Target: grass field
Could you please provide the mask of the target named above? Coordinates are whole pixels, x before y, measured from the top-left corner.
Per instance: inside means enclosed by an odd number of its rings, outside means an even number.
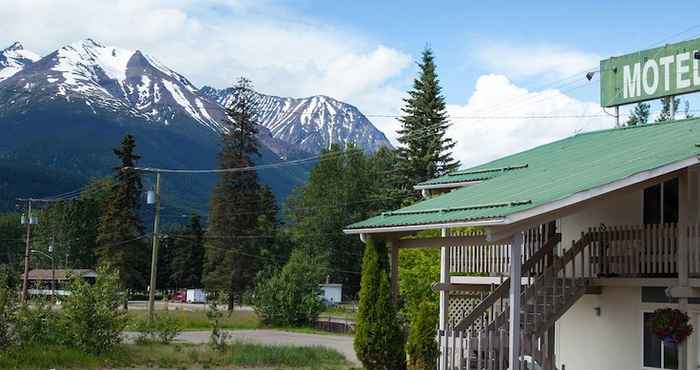
[[[206,345],[175,344],[167,345],[154,344],[142,345],[120,345],[112,353],[101,355],[90,355],[74,349],[55,346],[40,346],[25,348],[0,353],[0,369],[45,369],[58,368],[91,369],[128,367],[169,368],[182,369],[186,368],[249,367],[271,367],[277,369],[349,369],[350,365],[341,354],[333,350],[322,347],[269,346],[246,343],[234,342],[221,352],[215,351]]]
[[[159,311],[155,312],[159,315],[175,316],[182,330],[206,330],[211,329],[211,325],[204,310],[190,311],[183,310],[169,311]],[[225,313],[220,323],[223,329],[235,330],[248,329],[255,329],[262,326],[255,313],[250,311],[234,311],[230,315]],[[143,310],[132,310],[128,313],[130,319],[142,320],[147,318],[147,311]]]

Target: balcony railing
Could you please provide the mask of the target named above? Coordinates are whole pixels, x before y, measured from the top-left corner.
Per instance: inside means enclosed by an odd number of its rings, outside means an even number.
[[[592,241],[584,255],[584,265],[594,277],[672,277],[677,275],[679,228],[677,224],[661,224],[659,225],[628,225],[591,228],[587,230]],[[494,276],[507,275],[510,271],[511,253],[509,244],[485,244],[450,247],[450,273],[459,274]],[[700,276],[700,225],[689,225],[685,231],[688,239],[688,262],[690,275]],[[546,243],[546,236],[538,229],[532,229],[525,234],[521,265]],[[545,266],[532,270],[535,274]],[[563,245],[561,253],[567,249],[568,245]]]

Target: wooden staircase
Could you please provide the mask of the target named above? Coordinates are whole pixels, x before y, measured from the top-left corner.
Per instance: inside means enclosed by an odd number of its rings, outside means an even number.
[[[516,368],[529,369],[528,363],[535,361],[545,370],[555,369],[553,353],[546,350],[553,347],[553,336],[548,334],[556,321],[587,292],[592,292],[590,282],[596,272],[589,263],[593,238],[590,232],[573,242],[571,248],[557,256],[554,252],[561,239],[560,233],[551,235],[543,247],[522,264],[523,280],[522,284],[520,312],[521,362]],[[452,370],[457,369],[502,370],[509,369],[508,359],[509,317],[509,301],[510,279],[506,279],[478,304],[474,309],[455,325],[441,333],[440,344],[443,351],[441,357],[442,368]]]

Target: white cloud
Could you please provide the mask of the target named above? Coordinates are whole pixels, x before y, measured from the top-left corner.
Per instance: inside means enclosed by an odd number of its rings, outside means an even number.
[[[395,109],[395,105],[382,105],[397,96],[391,80],[401,74],[411,62],[410,57],[402,52],[376,43],[359,35],[334,28],[265,1],[243,0],[134,0],[128,1],[86,0],[0,0],[0,22],[3,26],[0,43],[9,44],[18,39],[28,48],[44,54],[71,42],[90,37],[109,45],[141,50],[188,77],[197,85],[229,86],[239,76],[249,77],[260,91],[276,95],[301,96],[324,94],[356,104],[364,111],[384,112]]]
[[[463,167],[470,167],[549,142],[570,136],[577,132],[614,127],[614,119],[604,114],[598,103],[577,100],[564,94],[557,90],[529,91],[515,85],[504,75],[484,75],[478,79],[474,92],[465,105],[449,105],[448,109],[452,124],[448,131],[448,136],[458,142],[454,149],[454,156],[463,162]],[[535,116],[573,116],[596,116],[584,118],[521,118]],[[474,116],[492,118],[473,119]]]
[[[479,62],[491,70],[489,72],[506,74],[512,78],[527,77],[545,75],[552,75],[557,78],[569,77],[574,74],[591,69],[597,69],[599,62],[602,58],[598,55],[584,52],[563,47],[544,44],[530,45],[497,42],[495,43],[483,43],[476,48],[475,55]]]

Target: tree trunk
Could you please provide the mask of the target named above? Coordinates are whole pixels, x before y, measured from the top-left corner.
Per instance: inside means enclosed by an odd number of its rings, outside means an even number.
[[[233,292],[229,292],[228,297],[228,311],[231,312],[234,310],[234,294]]]

